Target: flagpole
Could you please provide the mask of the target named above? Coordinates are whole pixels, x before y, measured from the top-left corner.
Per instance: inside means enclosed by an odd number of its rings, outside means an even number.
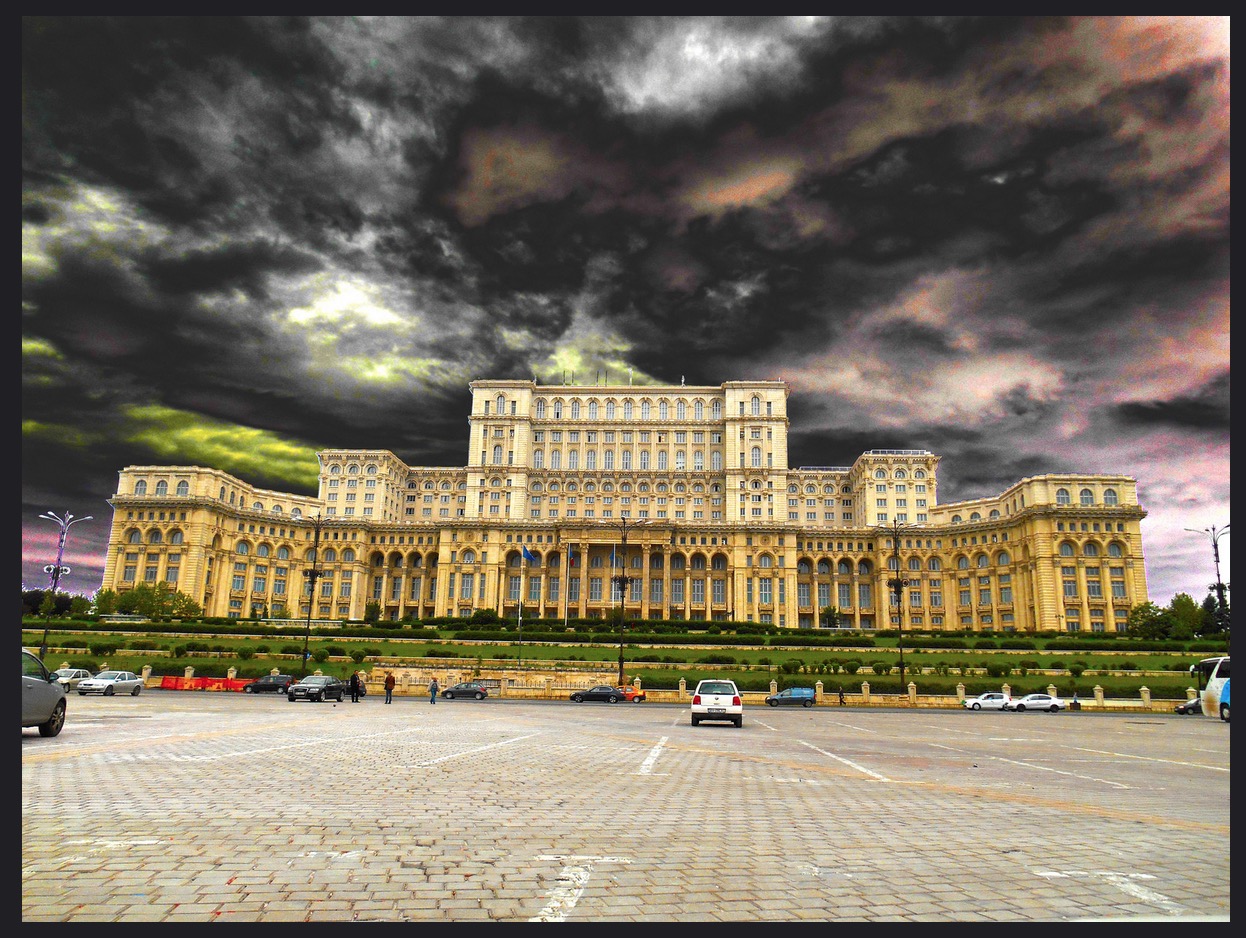
[[[519,595],[518,618],[518,665],[521,670],[522,667],[522,617],[523,595],[527,573],[527,559],[522,553],[524,549],[521,544],[521,553],[522,563],[521,572],[521,582]]]
[[[571,577],[574,560],[574,544],[569,547],[568,554],[568,558],[566,580],[564,591],[564,629],[569,628],[569,598]]]

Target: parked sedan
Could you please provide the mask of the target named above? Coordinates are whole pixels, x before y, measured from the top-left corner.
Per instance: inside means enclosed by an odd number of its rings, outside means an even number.
[[[610,703],[615,703],[625,699],[622,693],[617,687],[609,685],[598,685],[586,690],[578,690],[571,693],[570,700],[577,703],[587,701],[602,701]]]
[[[330,699],[341,702],[346,692],[346,684],[331,675],[310,675],[289,686],[287,693],[288,701],[307,700],[314,702],[319,702]]]
[[[632,685],[621,685],[616,688],[621,694],[626,701],[637,703],[646,701],[646,694]]]
[[[53,673],[49,672],[37,656],[22,650],[22,727],[37,727],[42,737],[55,737],[60,733],[64,725],[66,713],[65,687]]]
[[[77,686],[77,693],[84,696],[88,694],[100,694],[106,696],[112,696],[116,694],[128,694],[132,696],[139,696],[143,687],[143,680],[132,671],[103,671],[93,677],[80,680]]]
[[[816,692],[814,687],[791,687],[772,695],[768,695],[765,699],[766,704],[773,707],[798,705],[811,708],[816,702]]]
[[[1175,713],[1185,715],[1200,715],[1203,713],[1201,695],[1196,697],[1181,704],[1175,708]]]
[[[90,671],[86,669],[76,668],[62,668],[53,672],[61,684],[66,688],[67,692],[75,690],[79,682],[92,676]]]
[[[281,674],[269,674],[247,684],[242,687],[243,693],[287,693],[290,686],[294,681],[293,676]]]
[[[1003,710],[1011,700],[1010,696],[999,692],[987,692],[972,698],[967,698],[962,701],[963,707],[973,710]]]
[[[466,698],[483,699],[489,696],[487,688],[478,682],[460,682],[442,691],[440,696],[445,699]]]
[[[1004,705],[1004,709],[1019,712],[1023,712],[1027,710],[1046,710],[1054,713],[1064,708],[1068,705],[1058,698],[1045,694],[1028,694],[1019,699],[1009,701]]]

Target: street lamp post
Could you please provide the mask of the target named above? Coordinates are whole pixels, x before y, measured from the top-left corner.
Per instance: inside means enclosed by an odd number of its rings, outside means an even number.
[[[322,528],[324,523],[322,517],[318,514],[312,521],[314,532],[314,538],[312,562],[312,569],[303,571],[303,575],[308,581],[308,592],[309,600],[305,632],[301,677],[305,677],[307,672],[309,653],[309,645],[312,611],[316,600],[315,591],[316,581],[324,574],[318,567],[319,556],[318,547]]]
[[[625,611],[624,604],[626,592],[630,584],[635,578],[628,576],[626,567],[627,559],[627,534],[629,527],[633,528],[649,523],[648,519],[639,519],[635,520],[624,518],[617,523],[621,533],[620,573],[611,576],[611,580],[618,591],[619,599],[619,622],[620,634],[619,638],[618,677],[618,685],[624,685],[624,661]]]
[[[893,576],[887,580],[887,584],[894,594],[897,617],[899,661],[899,670],[901,694],[905,693],[905,686],[904,682],[905,670],[903,655],[903,606],[902,599],[904,587],[908,584],[901,574],[899,552],[899,539],[900,525],[899,521],[894,521],[890,532],[892,536],[892,555],[895,567]]]
[[[56,562],[43,568],[45,572],[50,574],[50,590],[52,603],[54,604],[60,577],[64,574],[71,572],[71,568],[62,564],[63,554],[69,528],[80,521],[92,520],[92,515],[76,519],[70,512],[65,512],[62,518],[51,511],[39,514],[39,518],[52,521],[60,527]],[[45,628],[42,643],[40,647],[40,660],[46,656],[50,616],[50,611],[45,617]]]
[[[1213,549],[1213,555],[1216,577],[1214,589],[1217,597],[1217,613],[1222,629],[1225,623],[1227,606],[1225,596],[1226,588],[1221,579],[1219,565],[1219,553],[1218,542],[1221,536],[1229,531],[1231,525],[1227,524],[1219,528],[1215,525],[1202,529],[1183,529],[1190,532],[1209,535]]]

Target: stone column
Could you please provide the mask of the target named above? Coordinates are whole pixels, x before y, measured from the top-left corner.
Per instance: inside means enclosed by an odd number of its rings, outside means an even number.
[[[864,704],[869,704],[870,700],[870,686],[868,682],[863,682],[861,686],[861,691]]]
[[[1094,695],[1097,705],[1101,707],[1104,705],[1104,690],[1102,686],[1096,685],[1093,690]]]
[[[1011,697],[1011,684],[1006,683],[1001,686],[1002,693],[1006,696]],[[963,696],[963,685],[959,685]]]
[[[916,707],[917,699],[917,687],[914,682],[910,682],[907,687],[909,704]]]
[[[815,703],[821,703],[823,697],[824,685],[822,681],[818,680],[815,684]]]
[[[1057,696],[1057,690],[1054,684],[1049,684],[1047,687],[1047,694],[1054,697]]]
[[[958,703],[962,703],[965,698],[965,685],[962,683],[958,683],[956,690],[957,695]]]
[[[778,685],[776,680],[773,677],[770,682],[770,694],[773,695],[778,692]]]
[[[237,674],[237,667],[232,666],[227,669],[227,679],[232,680],[236,678]]]
[[[1140,689],[1140,693],[1143,709],[1151,709],[1151,692],[1147,686],[1142,686]]]
[[[679,684],[678,691],[680,700],[683,700],[687,695],[687,689],[686,678],[681,677],[679,680]]]
[[[152,665],[143,665],[141,676],[145,686],[151,675],[152,669]]]
[[[188,680],[193,678],[194,674],[194,670],[193,666],[186,666],[184,672],[184,677]]]

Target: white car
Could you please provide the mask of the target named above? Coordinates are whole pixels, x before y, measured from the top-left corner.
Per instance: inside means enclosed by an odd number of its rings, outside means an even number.
[[[49,672],[38,657],[22,649],[22,727],[37,727],[42,737],[55,737],[60,733],[64,725],[66,715],[65,688],[53,673]]]
[[[691,715],[691,723],[694,727],[703,721],[721,721],[732,722],[737,728],[742,726],[743,718],[742,698],[734,681],[721,679],[707,679],[699,682],[692,696]]]
[[[90,678],[92,676],[90,671],[86,669],[65,667],[67,668],[61,668],[53,672],[59,681],[67,691],[74,691],[81,680]]]
[[[1010,701],[1010,696],[999,692],[987,692],[972,698],[967,698],[962,701],[963,707],[973,710],[1003,710]]]
[[[1068,705],[1058,698],[1046,694],[1034,693],[1015,700],[1011,700],[1004,705],[1004,709],[1017,712],[1023,712],[1027,710],[1046,710],[1054,713],[1064,708]]]
[[[80,680],[77,686],[77,694],[84,695],[95,693],[110,696],[121,693],[137,696],[141,692],[143,685],[142,679],[132,672],[124,671],[103,671],[93,677]]]

